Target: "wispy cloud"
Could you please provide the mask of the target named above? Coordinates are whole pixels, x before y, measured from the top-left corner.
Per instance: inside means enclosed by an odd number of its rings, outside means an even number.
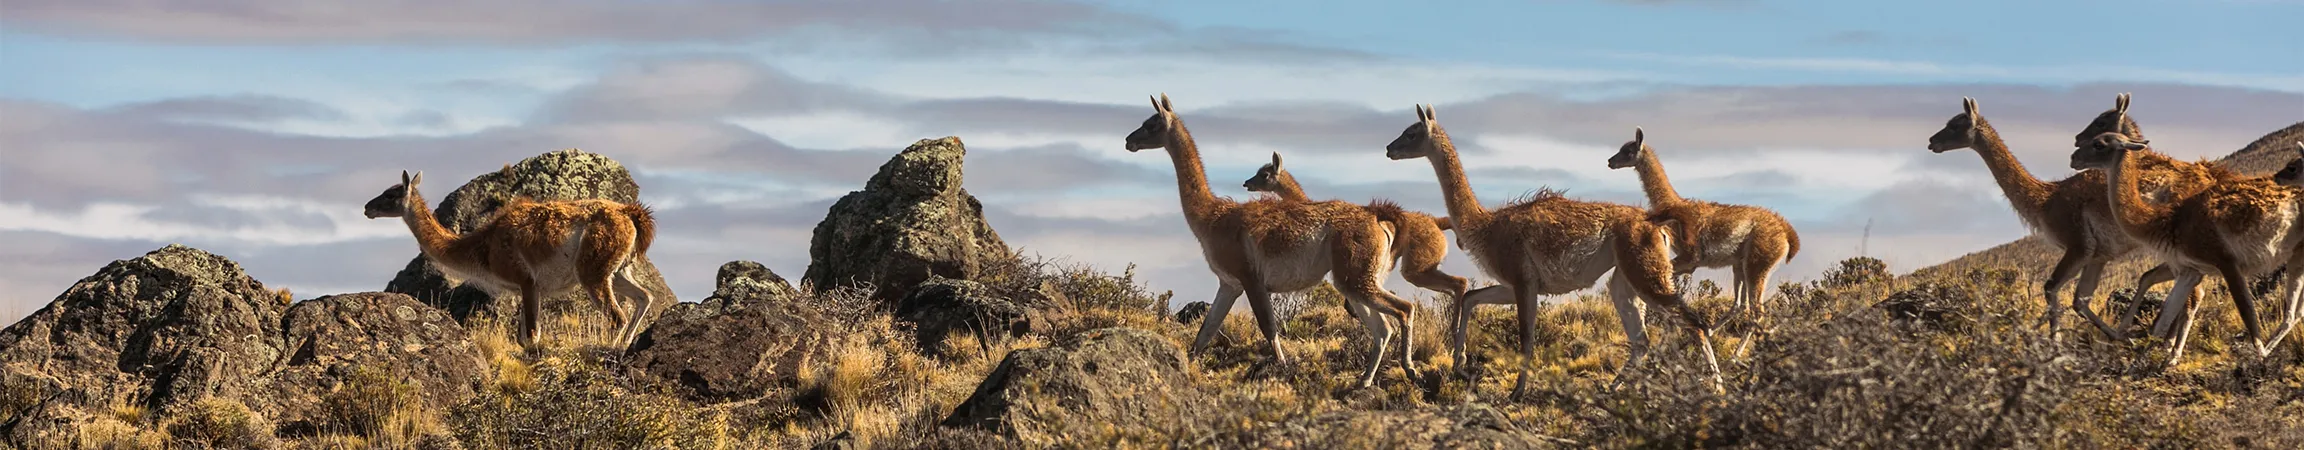
[[[964,2],[913,0],[862,2],[819,0],[785,1],[634,0],[564,1],[534,0],[383,2],[330,0],[288,3],[255,0],[231,0],[167,4],[130,0],[21,0],[8,2],[1,20],[22,29],[68,35],[123,36],[156,40],[283,44],[341,43],[430,44],[472,43],[521,45],[595,41],[739,41],[831,30],[855,37],[876,37],[917,45],[988,39],[999,33],[1079,34],[1111,29],[1163,26],[1157,22],[1082,3],[1058,1],[994,0]]]
[[[2213,72],[2111,65],[2091,66],[2054,66],[2024,67],[1941,63],[1937,62],[1856,58],[1802,57],[1758,57],[1715,55],[1678,55],[1631,52],[1609,52],[1601,56],[1623,60],[1690,66],[1734,69],[1818,72],[1848,72],[1927,79],[1956,79],[1965,82],[2011,82],[2080,83],[2113,81],[2124,82],[2159,82],[2252,88],[2304,93],[2304,75],[2284,74]]]

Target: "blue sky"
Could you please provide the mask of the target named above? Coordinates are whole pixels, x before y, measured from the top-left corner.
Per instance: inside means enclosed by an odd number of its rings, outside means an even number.
[[[1782,275],[1797,280],[1857,251],[1866,220],[1875,222],[1869,249],[1902,271],[2025,235],[1972,153],[1927,154],[1923,140],[1972,95],[2038,176],[2061,178],[2070,135],[2121,92],[2136,92],[2135,114],[2160,149],[2182,157],[2218,156],[2304,116],[2304,40],[2292,36],[2304,2],[2275,0],[1838,2],[1603,0],[1449,1],[1420,6],[1342,1],[930,2],[549,1],[317,2],[221,1],[149,7],[146,2],[14,0],[0,5],[0,260],[0,321],[27,314],[103,264],[176,241],[229,255],[265,282],[309,295],[379,289],[415,248],[397,224],[360,219],[356,208],[405,168],[459,181],[519,158],[569,146],[606,154],[632,166],[666,224],[655,257],[684,300],[708,294],[712,268],[730,259],[756,259],[789,276],[805,270],[807,233],[827,205],[916,138],[960,135],[971,147],[967,182],[1012,245],[1114,270],[1132,261],[1154,288],[1196,301],[1214,288],[1176,211],[1172,173],[1164,159],[1120,151],[1119,141],[1148,111],[1141,98],[1165,91],[1196,130],[1219,194],[1246,197],[1236,185],[1272,152],[1282,152],[1315,198],[1395,198],[1416,209],[1441,210],[1429,169],[1379,157],[1381,145],[1411,120],[1410,104],[1432,102],[1466,149],[1473,184],[1490,203],[1545,185],[1593,200],[1638,202],[1636,179],[1601,164],[1634,126],[1644,126],[1685,196],[1774,207],[1794,220],[1808,246]],[[1445,268],[1467,276],[1478,271],[1458,254]]]

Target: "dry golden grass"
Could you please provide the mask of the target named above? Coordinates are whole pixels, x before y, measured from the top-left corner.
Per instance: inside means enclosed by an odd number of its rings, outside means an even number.
[[[170,437],[165,431],[143,427],[136,424],[106,417],[80,425],[69,442],[57,443],[53,442],[43,444],[51,448],[83,450],[123,450],[166,449]]]

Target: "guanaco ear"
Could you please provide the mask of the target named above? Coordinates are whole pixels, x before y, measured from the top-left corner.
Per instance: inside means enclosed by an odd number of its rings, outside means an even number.
[[[1275,152],[1272,153],[1272,157],[1271,164],[1276,170],[1282,167],[1282,159],[1279,153]]]
[[[1979,108],[1977,103],[1972,97],[1963,97],[1965,113],[1969,115],[1971,119],[1979,117]]]
[[[2130,93],[2119,93],[2116,99],[2116,110],[2123,115],[2127,112],[2130,102]]]
[[[1414,111],[1420,122],[1423,121],[1428,120],[1428,117],[1425,112],[1423,104],[1417,104],[1413,106]]]
[[[1148,95],[1148,99],[1150,100],[1150,104],[1154,107],[1156,112],[1163,111],[1160,102],[1158,98]]]
[[[1436,111],[1432,105],[1426,103],[1425,107],[1425,114],[1426,120],[1431,121],[1436,121]]]
[[[2120,145],[2127,150],[2142,150],[2148,148],[2148,141],[2144,140],[2137,140],[2139,141],[2124,142]]]
[[[1160,97],[1160,107],[1162,111],[1173,113],[1173,107],[1168,97],[1163,92]]]
[[[1642,127],[1636,126],[1635,129],[1635,137],[1634,141],[1636,148],[1645,148],[1644,137],[1644,131]]]
[[[413,189],[421,183],[422,172],[419,169],[413,176],[406,180],[406,187]]]
[[[2297,141],[2298,149],[2300,155],[2304,155],[2304,141]]]
[[[402,174],[402,181],[401,185],[405,187],[411,185],[411,176],[409,172],[403,169]]]

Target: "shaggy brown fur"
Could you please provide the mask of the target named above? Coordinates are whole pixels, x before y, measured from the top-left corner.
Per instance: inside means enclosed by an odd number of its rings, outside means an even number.
[[[1708,361],[1714,361],[1709,339],[1711,323],[1688,306],[1672,282],[1668,233],[1645,220],[1641,210],[1627,205],[1572,200],[1556,194],[1538,196],[1491,211],[1481,206],[1466,180],[1454,146],[1428,107],[1418,106],[1418,120],[1386,147],[1387,157],[1396,160],[1424,158],[1433,166],[1458,236],[1458,242],[1486,274],[1501,281],[1503,285],[1473,291],[1455,317],[1457,333],[1452,344],[1460,358],[1469,306],[1484,303],[1517,304],[1523,355],[1535,358],[1537,309],[1543,295],[1555,295],[1589,287],[1611,268],[1616,269],[1608,289],[1631,346],[1626,368],[1638,365],[1646,355],[1647,343],[1640,305],[1634,297],[1673,311],[1692,328]],[[1524,393],[1527,373],[1524,368],[1515,384],[1514,395]],[[1720,374],[1715,361],[1712,367],[1716,387]]]
[[[653,299],[634,277],[633,267],[645,260],[655,229],[652,212],[647,206],[603,200],[541,201],[518,197],[497,209],[487,222],[460,236],[439,223],[418,189],[422,173],[412,176],[403,171],[403,182],[389,188],[364,206],[368,218],[401,217],[416,238],[421,252],[450,280],[471,285],[498,296],[516,293],[521,296],[521,327],[518,339],[525,348],[536,349],[542,300],[580,287],[615,326],[618,346],[627,345],[640,330],[640,321]],[[616,297],[619,292],[634,301],[628,311]]]
[[[1975,100],[1964,97],[1964,112],[1952,117],[1943,128],[1929,138],[1928,150],[1938,153],[1961,149],[1974,149],[1981,156],[2020,219],[2034,231],[2046,235],[2047,241],[2066,251],[2045,281],[2047,309],[2041,320],[2048,328],[2059,329],[2066,303],[2057,298],[2064,284],[2080,276],[2070,305],[2108,336],[2119,338],[2124,334],[2097,316],[2090,305],[2106,264],[2136,248],[2133,242],[2116,232],[2102,187],[2104,181],[2102,171],[2084,171],[2063,180],[2048,183],[2032,176],[2010,152],[1993,127],[1980,114]],[[2139,153],[2139,179],[2150,201],[2165,202],[2174,196],[2197,191],[2234,175],[2215,166],[2181,162],[2156,153]],[[2149,285],[2170,278],[2169,271],[2157,269],[2142,276],[2138,284]]]
[[[1392,253],[1398,259],[1401,276],[1412,284],[1444,295],[1452,311],[1463,306],[1457,304],[1469,287],[1469,280],[1443,272],[1439,266],[1448,253],[1447,238],[1443,231],[1449,227],[1448,221],[1419,212],[1409,211],[1388,200],[1376,199],[1364,207],[1381,221],[1393,224],[1398,234],[1393,242]],[[1303,202],[1311,201],[1291,174],[1283,167],[1281,156],[1275,152],[1271,162],[1259,168],[1258,172],[1243,184],[1245,188],[1254,192],[1269,192],[1284,200]]]
[[[1724,320],[1734,320],[1750,305],[1764,311],[1763,301],[1770,275],[1781,264],[1799,252],[1798,232],[1780,215],[1765,208],[1686,199],[1678,195],[1651,147],[1645,144],[1644,130],[1636,127],[1635,139],[1624,144],[1607,162],[1611,169],[1634,168],[1640,178],[1649,203],[1649,219],[1668,224],[1666,229],[1673,232],[1676,257],[1672,262],[1676,274],[1690,273],[1698,268],[1730,267],[1734,278],[1733,305]]]
[[[2248,287],[2249,277],[2304,262],[2297,247],[2304,242],[2304,229],[2299,229],[2297,199],[2304,191],[2265,179],[2229,179],[2168,205],[2146,201],[2140,192],[2138,155],[2147,149],[2146,142],[2132,142],[2119,133],[2103,133],[2071,154],[2071,167],[2106,170],[2106,188],[2112,214],[2120,231],[2157,252],[2177,271],[2177,288],[2165,304],[2154,333],[2165,333],[2176,320],[2175,308],[2194,310],[2181,296],[2195,295],[2198,282],[2211,270],[2224,279],[2251,341],[2256,345],[2259,355],[2269,355],[2271,347],[2292,328],[2298,319],[2297,287],[2304,277],[2290,277],[2285,284],[2290,297],[2282,325],[2270,344],[2264,341],[2254,295]],[[2177,330],[2170,363],[2181,357],[2189,326]]]
[[[2146,168],[2165,166],[2185,175],[2174,177],[2170,190],[2163,195],[2148,195],[2147,199],[2158,202],[2172,201],[2172,196],[2195,192],[2207,186],[2187,183],[2186,180],[2211,179],[2245,176],[2232,157],[2247,155],[2264,144],[2262,139],[2220,161],[2196,163],[2176,160],[2148,149],[2139,157],[2144,158]],[[2075,148],[2086,147],[2097,136],[2104,133],[2118,133],[2131,142],[2147,142],[2139,126],[2128,113],[2131,100],[2130,93],[2121,93],[2116,96],[2114,107],[2103,111],[2075,136]],[[2134,289],[2135,292],[2146,292],[2154,285],[2175,280],[2174,272],[2165,264],[2159,264],[2140,276]],[[2125,330],[2132,328],[2143,311],[2144,302],[2134,302],[2132,307],[2119,317],[2116,329]],[[2146,175],[2148,180],[2155,180],[2152,175]]]
[[[1413,337],[1411,314],[1416,306],[1383,289],[1382,280],[1390,269],[1392,229],[1364,208],[1339,201],[1311,202],[1265,199],[1241,203],[1212,195],[1194,140],[1164,95],[1152,101],[1156,112],[1126,138],[1126,149],[1132,152],[1157,148],[1166,150],[1175,166],[1184,216],[1221,285],[1189,352],[1197,354],[1217,335],[1235,300],[1245,294],[1275,361],[1284,364],[1289,360],[1278,344],[1279,322],[1272,308],[1271,294],[1312,288],[1326,274],[1371,335],[1370,368],[1361,379],[1361,386],[1372,385],[1391,334],[1383,316],[1391,316],[1402,328],[1401,364],[1411,379],[1417,378],[1407,341]]]

